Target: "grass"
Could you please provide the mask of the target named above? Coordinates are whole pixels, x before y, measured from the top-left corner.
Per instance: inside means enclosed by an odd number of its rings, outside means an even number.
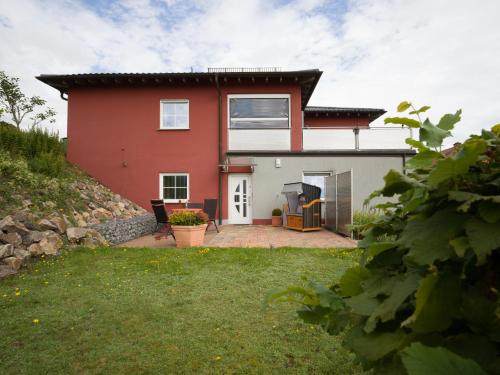
[[[160,249],[81,248],[34,264],[18,276],[0,281],[0,374],[9,374],[210,374],[214,373],[241,374],[320,374],[324,373],[347,374],[361,373],[360,368],[353,364],[353,357],[341,347],[339,337],[329,336],[314,326],[304,324],[297,318],[292,305],[278,304],[267,310],[262,309],[263,298],[269,289],[299,283],[304,276],[329,284],[357,259],[357,253],[330,249]]]

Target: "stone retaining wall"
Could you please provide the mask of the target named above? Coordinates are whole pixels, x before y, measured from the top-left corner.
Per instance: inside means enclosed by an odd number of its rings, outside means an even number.
[[[156,227],[156,220],[154,214],[145,214],[147,215],[138,216],[128,219],[114,219],[98,224],[90,226],[90,228],[94,229],[100,233],[110,244],[115,245],[153,233]]]

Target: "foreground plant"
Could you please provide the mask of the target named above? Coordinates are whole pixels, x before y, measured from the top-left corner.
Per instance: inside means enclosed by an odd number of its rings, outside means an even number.
[[[460,119],[461,111],[443,116],[436,126],[427,119],[423,122],[419,116],[430,108],[426,106],[417,110],[407,101],[398,106],[398,112],[410,111],[418,118],[398,117],[385,119],[385,123],[402,124],[419,129],[419,140],[407,139],[406,143],[418,149],[418,154],[407,162],[407,175],[392,170],[385,176],[385,187],[369,197],[397,197],[397,201],[376,205],[384,213],[364,228],[364,239],[358,244],[364,251],[359,265],[347,270],[336,284],[328,288],[315,282],[270,294],[268,301],[290,301],[301,303],[298,314],[305,322],[320,325],[333,336],[346,330],[344,345],[354,352],[365,368],[372,368],[375,373],[414,374],[500,374],[500,123],[489,131],[483,130],[480,136],[473,135],[460,146],[454,155],[446,157],[438,151],[443,141]]]

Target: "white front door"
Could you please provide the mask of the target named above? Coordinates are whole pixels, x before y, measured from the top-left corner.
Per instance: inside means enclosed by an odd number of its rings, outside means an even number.
[[[251,175],[231,174],[229,177],[229,181],[228,185],[229,191],[228,193],[229,197],[229,224],[252,224],[252,209],[251,211],[252,204],[251,200],[252,196],[251,189]]]

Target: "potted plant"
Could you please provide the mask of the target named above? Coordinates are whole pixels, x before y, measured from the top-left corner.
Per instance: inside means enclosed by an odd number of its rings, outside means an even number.
[[[272,212],[272,226],[274,227],[278,227],[282,226],[282,210],[278,208],[274,208]]]
[[[169,221],[175,236],[177,247],[183,247],[202,246],[207,225],[208,219],[208,215],[202,211],[195,213],[191,211],[180,211],[174,213],[169,216]]]

